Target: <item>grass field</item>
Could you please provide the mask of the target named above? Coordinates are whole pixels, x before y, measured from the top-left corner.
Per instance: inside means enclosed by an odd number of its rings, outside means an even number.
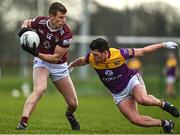
[[[20,119],[23,105],[24,105],[25,98],[22,95],[18,98],[13,98],[10,93],[10,89],[15,87],[20,88],[19,84],[23,83],[21,79],[6,78],[1,80],[0,85],[0,134],[54,134],[157,134],[161,133],[162,128],[144,128],[136,126],[128,122],[122,115],[114,104],[110,94],[103,92],[107,94],[101,94],[101,91],[97,94],[93,90],[91,94],[85,94],[78,91],[79,102],[79,106],[76,115],[80,122],[81,126],[81,131],[71,131],[69,124],[64,115],[65,110],[65,103],[61,95],[56,92],[51,92],[47,91],[40,101],[32,115],[29,121],[28,130],[24,131],[19,131],[15,130],[15,128]],[[174,118],[167,113],[156,107],[151,107],[139,106],[139,110],[141,114],[149,115],[156,118],[165,119],[172,119],[176,124],[174,132],[180,134],[180,118]],[[180,108],[180,97],[175,99],[169,99],[170,103],[171,102]],[[77,89],[80,88],[80,83],[75,81],[76,87]],[[87,89],[91,88],[89,85]],[[86,89],[83,86],[82,89]]]

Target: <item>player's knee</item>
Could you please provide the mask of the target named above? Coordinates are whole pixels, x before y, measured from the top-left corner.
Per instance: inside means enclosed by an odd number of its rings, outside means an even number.
[[[138,117],[134,116],[136,117],[130,117],[129,120],[131,123],[136,124],[138,120]]]
[[[150,103],[150,99],[146,96],[142,96],[144,97],[140,97],[138,101],[139,104],[145,105],[149,105]]]
[[[35,89],[34,87],[33,94],[40,98],[45,92],[46,88],[44,87],[36,87]]]
[[[141,122],[140,117],[136,116],[132,116],[134,117],[129,118],[129,121],[133,124],[137,125],[141,125]]]
[[[76,98],[69,100],[68,103],[68,107],[74,110],[76,110],[77,106],[78,106],[78,102]]]
[[[28,97],[26,102],[29,104],[34,105],[36,104],[41,97],[42,96],[42,92],[40,92],[36,90],[34,90],[29,97]]]

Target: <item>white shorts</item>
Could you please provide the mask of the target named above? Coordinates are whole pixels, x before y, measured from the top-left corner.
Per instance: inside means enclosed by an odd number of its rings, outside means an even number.
[[[36,57],[35,56],[34,61],[33,69],[37,67],[44,67],[48,69],[50,77],[53,81],[56,81],[64,78],[69,75],[69,72],[67,62],[66,62],[62,64],[52,64],[44,61]]]
[[[175,82],[175,77],[173,76],[167,76],[166,81],[167,84],[174,84]]]
[[[132,91],[134,87],[135,86],[139,84],[142,85],[144,85],[144,82],[142,78],[139,74],[137,74],[133,76],[130,80],[126,88],[121,92],[117,94],[113,94],[112,92],[112,94],[115,104],[118,104],[122,101],[126,99],[128,99],[132,97]]]

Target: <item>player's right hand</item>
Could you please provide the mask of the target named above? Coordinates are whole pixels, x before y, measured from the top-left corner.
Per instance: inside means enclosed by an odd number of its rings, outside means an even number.
[[[164,42],[162,43],[164,47],[168,48],[169,49],[175,49],[179,46],[174,42],[170,41],[168,42]]]
[[[24,50],[29,53],[35,57],[37,57],[39,53],[37,49],[35,44],[33,44],[33,48],[31,48],[26,44],[22,44],[21,46],[23,50]]]
[[[24,33],[27,31],[33,31],[29,28],[23,27],[23,29],[22,27],[18,33],[18,35],[20,38],[23,34]]]

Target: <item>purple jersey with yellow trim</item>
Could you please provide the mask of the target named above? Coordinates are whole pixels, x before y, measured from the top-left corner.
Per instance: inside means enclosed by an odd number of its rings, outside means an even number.
[[[58,46],[63,47],[67,48],[69,47],[72,40],[72,33],[70,29],[66,24],[61,28],[56,30],[52,30],[49,26],[48,24],[49,18],[47,17],[37,17],[33,19],[31,25],[32,28],[35,29],[40,38],[40,45],[38,47],[39,52],[45,54],[54,54],[54,52],[56,45],[60,45]],[[63,63],[67,61],[67,52],[66,52],[63,57],[59,60],[57,64]]]
[[[91,65],[95,70],[99,76],[100,79],[103,83],[111,92],[115,94],[119,93],[125,89],[128,84],[129,80],[133,77],[132,76],[138,73],[133,70],[129,69],[125,62],[126,62],[126,58],[127,59],[134,57],[134,49],[122,48],[116,49],[118,48],[110,48],[109,51],[109,58],[103,63],[97,63],[94,59],[94,57],[92,53],[88,53],[85,58],[85,61]]]

